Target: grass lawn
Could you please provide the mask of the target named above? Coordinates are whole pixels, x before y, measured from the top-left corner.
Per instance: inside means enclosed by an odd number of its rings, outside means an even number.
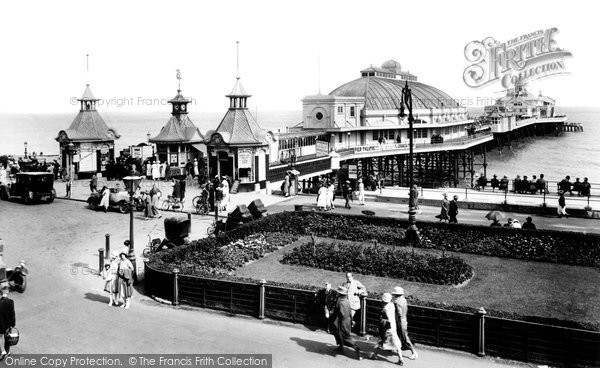
[[[423,300],[513,312],[523,315],[536,316],[595,323],[600,320],[600,270],[594,268],[510,259],[460,253],[456,255],[462,258],[473,267],[475,274],[468,284],[460,288],[356,274],[355,278],[362,282],[369,291],[388,292],[395,286],[402,286],[407,294]],[[317,286],[321,286],[328,281],[335,285],[345,282],[345,273],[300,266],[286,265],[279,263],[284,253],[309,240],[307,236],[298,241],[270,254],[235,271],[236,276],[282,282],[289,282]],[[414,249],[420,253],[440,253],[440,251]]]

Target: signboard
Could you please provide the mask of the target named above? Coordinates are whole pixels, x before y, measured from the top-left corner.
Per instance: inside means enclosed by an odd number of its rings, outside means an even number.
[[[154,151],[153,146],[149,145],[145,145],[147,146],[130,146],[130,153],[133,158],[139,159],[143,161],[144,160],[154,155]]]
[[[176,153],[171,153],[170,156],[170,161],[169,159],[170,164],[177,164],[178,160],[178,154]]]
[[[179,152],[179,161],[181,165],[185,165],[185,164],[187,161],[186,154],[185,152],[181,152],[180,154]]]
[[[352,164],[348,165],[348,178],[351,179],[357,179],[358,177],[358,169],[356,164]]]
[[[248,150],[239,150],[238,153],[238,168],[252,168],[252,158],[253,156],[252,151]]]
[[[329,153],[329,142],[318,140],[316,140],[316,156],[318,157],[327,156]]]

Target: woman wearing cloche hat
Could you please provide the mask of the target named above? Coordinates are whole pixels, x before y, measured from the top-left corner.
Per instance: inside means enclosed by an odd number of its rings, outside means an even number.
[[[397,353],[399,360],[396,364],[403,365],[402,348],[401,350],[402,345],[397,332],[397,327],[394,304],[392,302],[392,295],[389,293],[384,293],[382,296],[383,307],[381,313],[380,319],[379,334],[380,339],[375,348],[375,351],[369,356],[373,359],[377,359],[377,355],[380,350],[394,351]]]
[[[401,340],[402,345],[402,349],[411,351],[412,355],[409,359],[417,359],[418,355],[408,335],[408,331],[407,314],[408,307],[406,299],[404,296],[404,291],[402,287],[397,286],[393,290],[391,294],[393,295],[396,315],[396,320],[400,328],[399,327],[398,333]]]

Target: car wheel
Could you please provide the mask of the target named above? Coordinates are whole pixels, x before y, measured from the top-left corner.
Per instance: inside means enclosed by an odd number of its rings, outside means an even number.
[[[54,201],[54,196],[51,196],[47,198],[46,203],[50,204],[51,203]]]
[[[127,202],[123,201],[121,202],[119,202],[119,204],[118,208],[120,213],[124,214],[129,212],[129,206]]]
[[[91,198],[88,202],[89,206],[90,209],[93,210],[97,210],[98,206],[98,202],[96,200],[92,199]]]

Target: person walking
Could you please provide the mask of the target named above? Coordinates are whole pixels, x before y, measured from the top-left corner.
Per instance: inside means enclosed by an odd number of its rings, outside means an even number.
[[[119,294],[125,303],[120,306],[128,310],[130,307],[130,302],[132,294],[133,286],[133,266],[131,262],[127,259],[127,255],[124,251],[119,254],[120,259],[118,265],[118,288]]]
[[[186,182],[183,178],[179,180],[180,190],[180,195],[179,199],[183,202],[185,197],[186,187]]]
[[[365,205],[365,187],[362,179],[358,179],[358,200],[360,205]]]
[[[333,181],[329,183],[327,191],[328,201],[328,208],[331,209],[335,209],[334,201],[335,199],[335,182]]]
[[[380,350],[397,352],[398,357],[397,365],[403,365],[404,363],[402,355],[402,344],[397,332],[397,323],[396,319],[395,306],[392,300],[392,295],[389,293],[383,293],[382,298],[383,306],[380,317],[379,336],[380,339],[375,348],[375,351],[370,356],[370,358],[376,360]]]
[[[68,174],[66,174],[64,178],[65,183],[66,187],[65,186],[66,191],[65,198],[71,198],[72,179],[70,175]]]
[[[289,196],[290,180],[290,173],[288,170],[285,175],[282,184],[281,189],[284,196],[284,197],[288,197]]]
[[[569,215],[566,211],[566,201],[564,195],[564,191],[561,190],[557,193],[559,193],[558,206],[557,210],[559,218],[562,218],[562,216],[567,216],[567,219]]]
[[[196,158],[194,158],[193,167],[193,177],[196,178],[198,177],[200,172],[199,171],[199,166],[198,159]]]
[[[449,223],[457,223],[458,206],[457,201],[458,199],[458,195],[454,195],[452,201],[450,201],[449,205],[449,209],[448,213],[449,217]]]
[[[401,341],[401,345],[404,350],[409,350],[412,352],[412,356],[408,359],[414,360],[418,358],[418,354],[415,349],[413,344],[410,339],[408,335],[408,328],[407,315],[408,307],[406,298],[404,296],[404,291],[402,287],[396,286],[391,293],[394,298],[393,302],[395,307],[396,316],[396,320],[400,327],[399,332],[399,336]]]
[[[103,207],[105,213],[106,213],[109,207],[110,203],[110,190],[105,186],[104,185],[101,191],[101,199],[99,205],[99,207]]]
[[[328,189],[324,183],[319,189],[318,191],[317,200],[317,205],[319,209],[324,211],[328,209],[329,196],[328,195]]]
[[[8,356],[10,355],[10,345],[6,339],[5,333],[10,329],[16,325],[16,319],[15,312],[14,303],[12,299],[8,298],[9,289],[7,287],[3,287],[1,291],[0,304],[0,335],[2,340],[0,343],[1,352],[0,355],[0,361],[4,360]]]
[[[343,198],[345,199],[345,208],[350,209],[351,207],[349,203],[350,189],[350,181],[348,180],[343,184],[342,189]]]
[[[353,274],[349,272],[346,275],[346,282],[345,286],[348,292],[348,298],[351,308],[351,314],[353,319],[355,314],[360,308],[360,296],[364,296],[367,294],[366,289],[363,284],[359,281],[353,278]],[[352,320],[352,327],[356,323]]]
[[[161,192],[154,183],[150,191],[151,205],[151,212],[150,217],[154,217],[157,216],[158,218],[162,217],[161,213],[159,211],[157,206],[159,198],[161,197]]]
[[[97,176],[96,174],[93,174],[90,181],[90,189],[91,193],[95,193],[97,190],[97,185],[98,181]]]
[[[344,349],[344,345],[354,349],[358,360],[362,360],[360,348],[355,343],[351,335],[351,330],[352,316],[350,303],[348,299],[348,291],[345,287],[341,286],[336,289],[338,297],[334,307],[332,319],[333,319],[334,336],[337,344],[337,351],[343,353]]]
[[[448,221],[449,217],[448,215],[450,202],[449,202],[447,197],[447,193],[443,192],[443,198],[441,202],[441,210],[440,214],[436,217],[441,221]]]
[[[536,227],[534,223],[533,225],[532,219],[533,218],[529,216],[526,218],[526,222],[523,224],[522,225],[522,229],[527,230],[536,230]]]
[[[157,161],[155,160],[152,164],[152,179],[156,181],[157,180],[160,178],[160,167]]]

